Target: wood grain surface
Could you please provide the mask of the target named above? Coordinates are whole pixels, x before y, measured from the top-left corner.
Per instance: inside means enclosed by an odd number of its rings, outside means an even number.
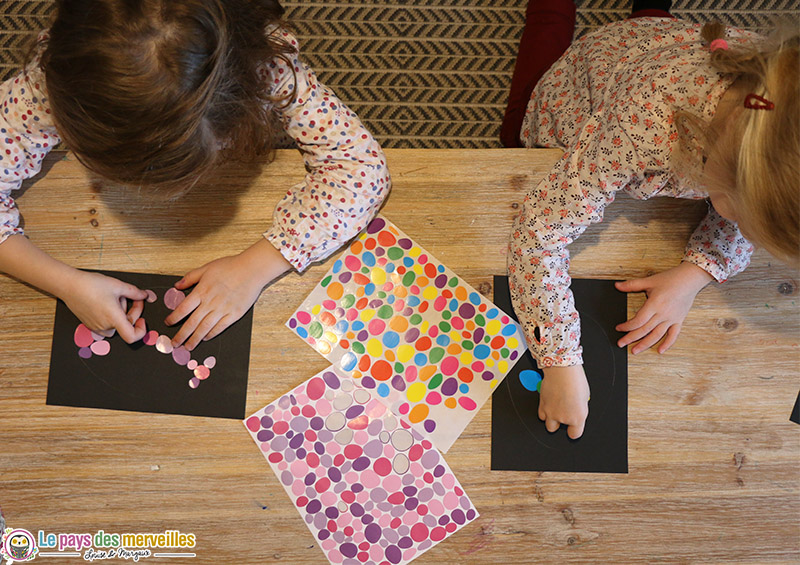
[[[663,357],[652,351],[629,357],[629,475],[499,472],[489,470],[491,403],[487,403],[447,455],[447,460],[482,516],[419,558],[417,563],[709,562],[800,561],[800,427],[788,420],[800,383],[800,322],[796,273],[758,250],[749,269],[723,285],[712,284],[699,295],[675,347]],[[197,536],[196,559],[148,559],[146,563],[323,563],[325,558],[248,433],[239,421],[48,406],[45,402],[55,299],[5,276],[0,276],[0,503],[9,526],[49,532],[191,532]],[[71,154],[49,155],[45,170],[18,199],[29,238],[52,255],[80,268],[179,274],[252,244],[269,225],[274,205],[287,188],[303,179],[304,168],[296,151],[279,151],[274,162],[259,171],[232,165],[215,180],[174,201],[148,200],[92,180]],[[557,150],[394,150],[387,150],[394,186],[383,213],[417,242],[490,298],[492,275],[505,273],[506,240],[522,199],[560,156]],[[691,231],[704,213],[705,203],[659,198],[644,203],[620,195],[600,225],[593,226],[572,247],[574,277],[619,279],[642,276],[676,265]],[[332,264],[330,259],[301,274],[287,274],[264,291],[255,307],[247,408],[252,413],[326,366],[326,361],[284,327],[284,322]],[[629,315],[644,303],[644,295],[629,297]],[[44,562],[75,563],[80,558],[51,558]]]

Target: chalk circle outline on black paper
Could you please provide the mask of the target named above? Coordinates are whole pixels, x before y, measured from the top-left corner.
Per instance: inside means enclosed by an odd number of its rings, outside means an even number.
[[[89,373],[114,391],[128,397],[146,401],[150,399],[149,394],[138,394],[130,388],[118,386],[117,381],[111,382],[97,372],[95,367],[90,365],[94,360],[94,365],[103,364],[105,359],[114,354],[114,347],[127,347],[131,349],[145,351],[149,348],[155,351],[158,355],[171,356],[171,353],[162,353],[152,346],[146,344],[141,340],[129,345],[116,333],[110,338],[104,338],[108,340],[116,338],[111,350],[107,355],[93,355],[89,359],[78,356],[80,360]],[[164,302],[164,294],[173,286],[152,286],[148,289],[157,295],[157,301]],[[222,350],[221,342],[217,340],[215,344],[216,348],[214,352],[204,353],[201,357],[205,358],[212,356],[219,358]],[[141,316],[147,324],[147,302],[146,302]],[[147,363],[146,354],[142,354],[142,367],[146,369]],[[189,374],[188,381],[194,373],[184,365],[182,367]],[[197,390],[198,386],[194,388],[187,386],[190,391]],[[147,371],[148,376],[152,376],[154,371]],[[181,326],[175,326],[176,334]],[[206,380],[214,378],[212,373]],[[196,360],[199,366],[203,362]],[[151,313],[155,311],[155,308],[151,308]],[[76,355],[78,355],[78,349],[76,345]],[[110,371],[103,371],[104,375]],[[150,331],[150,325],[147,330]]]
[[[523,386],[519,378],[520,372],[525,369],[518,366],[513,370],[513,377],[507,379],[509,384],[505,391],[508,395],[519,422],[532,438],[545,448],[552,450],[569,450],[573,444],[593,435],[592,429],[598,429],[609,407],[617,381],[617,366],[610,339],[598,322],[588,314],[581,314],[581,335],[586,335],[587,326],[591,323],[591,329],[602,334],[605,338],[600,342],[606,346],[597,348],[593,343],[584,346],[584,359],[591,359],[587,377],[591,386],[592,376],[591,367],[595,365],[602,366],[602,362],[612,367],[610,387],[603,383],[595,383],[594,392],[589,402],[589,411],[583,436],[575,440],[569,438],[563,425],[556,432],[549,432],[545,427],[545,423],[538,418],[538,412],[534,412],[535,418],[531,420],[525,409],[522,413],[515,399],[516,395],[524,395],[534,407],[538,411],[538,392],[531,392]],[[530,359],[535,370],[541,374],[542,370],[532,359],[528,351],[521,359]],[[594,417],[597,412],[592,410],[593,401],[602,405],[598,416]],[[533,431],[529,426],[527,420],[535,423]],[[600,363],[600,355],[605,356]],[[562,436],[569,440],[564,442]],[[541,438],[548,439],[546,443]],[[553,445],[554,442],[562,445]]]

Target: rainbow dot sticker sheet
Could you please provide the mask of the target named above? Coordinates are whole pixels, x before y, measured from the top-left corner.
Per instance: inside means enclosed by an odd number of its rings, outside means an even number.
[[[339,377],[329,367],[246,419],[244,423],[330,562],[336,564],[386,563],[397,564],[409,562],[478,516],[477,512],[445,461],[432,444],[399,418],[391,414],[385,405],[348,377]]]
[[[350,246],[289,320],[287,326],[330,361],[339,374],[352,376],[357,384],[408,422],[442,452],[447,451],[526,348],[518,324],[384,218],[378,215]]]

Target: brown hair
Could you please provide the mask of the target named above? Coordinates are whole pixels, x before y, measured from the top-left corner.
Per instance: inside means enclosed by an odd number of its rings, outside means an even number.
[[[281,6],[274,0],[60,0],[41,60],[52,112],[61,137],[85,166],[106,178],[126,184],[187,189],[217,162],[223,149],[226,156],[246,160],[270,153],[278,131],[269,108],[293,98],[294,92],[279,100],[269,97],[268,79],[258,74],[268,62],[292,52],[294,48],[269,30],[274,26],[284,26]]]
[[[800,58],[799,53],[800,35],[796,26],[787,23],[779,26],[772,36],[760,42],[750,42],[744,47],[731,45],[730,49],[718,49],[711,53],[711,64],[717,71],[736,77],[735,90],[740,96],[735,109],[724,120],[724,124],[714,123],[699,135],[708,155],[718,159],[726,169],[732,171],[733,182],[715,186],[727,194],[736,213],[737,221],[749,238],[780,259],[796,266],[800,260]],[[747,93],[759,94],[775,104],[773,110],[757,110],[744,108],[744,98]],[[702,27],[702,36],[707,42],[726,37],[725,25],[715,22]],[[704,178],[704,184],[716,184],[714,179]],[[693,135],[700,130],[689,121]],[[723,134],[725,128],[730,128],[729,135]]]

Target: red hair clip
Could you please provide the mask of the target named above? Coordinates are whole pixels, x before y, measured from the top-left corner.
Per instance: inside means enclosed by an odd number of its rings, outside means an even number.
[[[749,109],[758,110],[773,110],[775,106],[774,103],[763,97],[759,95],[753,93],[749,93],[745,98],[744,103],[744,107]]]
[[[726,40],[721,38],[719,38],[712,41],[709,46],[710,51],[713,52],[719,50],[728,50],[729,46]]]

